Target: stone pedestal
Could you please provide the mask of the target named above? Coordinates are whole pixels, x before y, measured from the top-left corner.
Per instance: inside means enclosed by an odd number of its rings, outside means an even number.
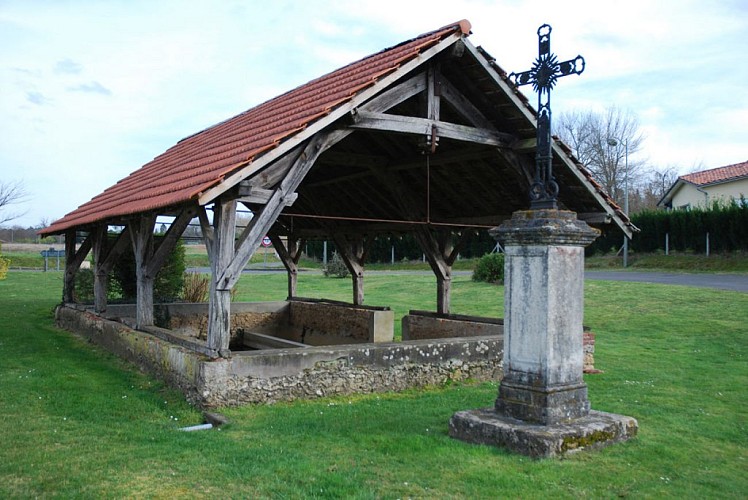
[[[517,211],[512,218],[491,233],[503,243],[506,252],[505,271],[505,319],[504,376],[494,408],[456,413],[450,422],[450,433],[453,437],[471,442],[503,446],[528,455],[542,457],[623,440],[636,434],[637,425],[635,419],[591,411],[583,378],[583,335],[584,249],[599,233],[577,218],[573,212],[554,210]]]

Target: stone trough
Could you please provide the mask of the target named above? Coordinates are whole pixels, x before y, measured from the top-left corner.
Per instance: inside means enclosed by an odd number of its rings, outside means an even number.
[[[499,325],[494,319],[446,316],[441,325],[432,325],[430,339],[428,321],[439,323],[437,314],[413,311],[404,319],[416,339],[393,342],[393,312],[387,308],[365,307],[323,300],[295,299],[289,301],[232,304],[231,357],[211,359],[206,347],[207,304],[164,304],[153,307],[159,326],[136,330],[133,323],[134,305],[110,305],[104,314],[95,314],[91,308],[64,304],[55,311],[57,324],[117,354],[182,391],[190,402],[205,408],[252,403],[263,403],[346,394],[394,391],[442,384],[455,380],[496,381],[502,377],[503,336]],[[416,336],[413,323],[419,323]]]

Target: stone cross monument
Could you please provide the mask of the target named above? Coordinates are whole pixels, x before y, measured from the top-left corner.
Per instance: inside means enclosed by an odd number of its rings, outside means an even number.
[[[514,212],[512,218],[490,232],[503,244],[506,253],[505,270],[504,375],[494,407],[458,412],[450,419],[450,436],[469,442],[499,446],[534,457],[548,457],[625,440],[637,434],[638,424],[634,418],[591,410],[583,377],[583,328],[584,248],[598,236],[598,231],[577,219],[575,212],[557,210],[556,198],[558,187],[552,175],[552,153],[550,133],[550,90],[556,77],[581,72],[585,64],[581,57],[564,63],[566,70],[560,68],[550,50],[550,26],[544,25],[537,31],[540,38],[540,55],[532,71],[518,74],[518,84],[534,82],[540,89],[538,116],[538,151],[536,155],[536,176],[530,191],[531,210]],[[581,69],[576,69],[581,58]]]

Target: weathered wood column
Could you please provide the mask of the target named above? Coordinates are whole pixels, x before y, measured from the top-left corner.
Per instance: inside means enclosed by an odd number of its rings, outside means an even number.
[[[154,322],[153,305],[153,286],[155,275],[150,275],[148,271],[148,265],[153,252],[153,235],[156,216],[152,214],[145,214],[140,217],[132,219],[128,225],[132,244],[136,267],[136,327],[152,326]]]
[[[468,235],[468,231],[464,231],[454,246],[452,242],[452,233],[447,231],[441,231],[434,233],[425,228],[420,228],[416,233],[416,237],[437,280],[437,300],[436,309],[439,314],[449,314],[451,297],[451,276],[452,266],[458,254]]]
[[[211,281],[209,303],[209,313],[207,339],[208,348],[215,351],[221,358],[230,356],[229,346],[230,336],[230,307],[232,283],[221,282],[221,278],[229,267],[235,254],[236,199],[221,198],[214,203],[213,231],[210,255],[211,259]]]
[[[353,293],[353,305],[364,305],[364,264],[366,253],[366,247],[364,237],[357,237],[352,241],[340,234],[335,234],[333,237],[338,250],[344,262],[352,277]]]
[[[301,256],[304,243],[290,234],[287,239],[287,245],[284,245],[280,237],[275,233],[271,232],[269,236],[274,247],[287,271],[288,279],[288,298],[292,298],[297,296],[298,269],[298,263]]]
[[[116,237],[111,245],[109,244],[108,231],[108,224],[96,228],[91,234],[94,259],[94,308],[97,313],[105,312],[107,305],[107,296],[109,281],[109,275],[114,265],[126,248],[130,240],[129,234],[130,230],[128,226]]]
[[[76,229],[70,229],[65,232],[65,271],[63,287],[63,303],[73,303],[75,300],[75,278],[78,270],[91,248],[91,242],[92,240],[90,235],[85,239],[80,248],[76,252]]]
[[[107,231],[108,227],[105,223],[104,225],[97,226],[91,231],[93,256],[94,262],[94,308],[95,312],[100,313],[106,310],[107,301],[108,279],[108,271],[103,265],[106,257],[107,245]]]

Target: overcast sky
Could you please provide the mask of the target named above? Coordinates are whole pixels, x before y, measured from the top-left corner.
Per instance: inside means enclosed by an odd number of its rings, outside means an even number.
[[[63,216],[155,157],[183,138],[341,66],[422,33],[464,18],[472,23],[471,43],[483,46],[507,72],[529,69],[537,54],[537,28],[546,22],[552,26],[551,49],[562,61],[583,54],[587,64],[584,74],[561,79],[553,94],[553,115],[573,109],[602,110],[612,105],[636,114],[646,138],[640,157],[656,167],[675,166],[680,173],[748,161],[746,130],[748,123],[748,0],[550,1],[377,0],[373,1],[187,0],[0,0],[0,180],[24,182],[29,195],[23,217],[13,222],[26,227]]]

